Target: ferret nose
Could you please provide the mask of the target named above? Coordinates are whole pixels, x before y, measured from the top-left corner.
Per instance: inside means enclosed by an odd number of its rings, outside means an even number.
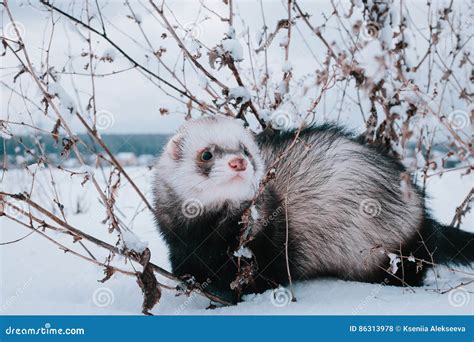
[[[231,169],[232,169],[235,171],[245,171],[247,166],[247,161],[244,159],[240,157],[238,157],[229,161],[228,163]]]

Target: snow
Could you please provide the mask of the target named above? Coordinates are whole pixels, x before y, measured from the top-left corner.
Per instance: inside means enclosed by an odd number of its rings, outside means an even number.
[[[231,53],[230,54],[234,60],[235,61],[242,61],[243,59],[243,48],[242,46],[236,37],[235,30],[231,27],[230,26],[229,31],[227,35],[229,37],[223,40],[222,41],[222,46],[225,52]]]
[[[287,61],[283,63],[282,67],[282,71],[286,73],[290,72],[293,68],[292,63],[289,61]]]
[[[8,140],[12,138],[12,135],[9,133],[5,131],[1,130],[0,131],[0,137],[3,139]]]
[[[243,302],[235,306],[206,310],[209,301],[199,295],[177,296],[172,291],[164,290],[161,302],[152,310],[154,314],[212,315],[297,314],[353,315],[358,314],[404,315],[409,314],[473,314],[473,298],[465,298],[467,291],[474,291],[474,285],[444,294],[436,293],[437,288],[445,290],[473,278],[441,267],[437,278],[430,272],[425,285],[412,291],[406,288],[389,286],[385,284],[371,284],[327,278],[294,282],[293,289],[297,302],[288,301],[290,288],[283,288],[245,296]],[[18,242],[0,246],[0,280],[1,290],[0,314],[54,314],[141,315],[142,294],[135,278],[116,273],[105,283],[96,282],[104,277],[103,269],[61,250],[37,234],[33,234]],[[106,213],[90,181],[81,186],[83,175],[71,176],[54,170],[59,195],[64,206],[69,224],[112,244],[116,244],[117,236],[107,233],[107,225],[102,222]],[[152,215],[146,211],[128,182],[123,181],[117,195],[118,218],[132,230],[124,238],[129,248],[140,250],[146,246],[150,249],[153,263],[170,270],[167,248],[155,228]],[[456,207],[466,194],[473,181],[473,176],[460,177],[459,173],[451,172],[439,177],[428,178],[427,185],[429,200],[428,206],[432,209],[434,217],[444,223],[450,222]],[[20,169],[7,171],[1,188],[6,191],[18,192],[30,189],[29,175]],[[9,220],[0,217],[0,242],[4,243],[23,237],[30,231]],[[149,199],[153,172],[145,167],[128,167],[127,171]],[[45,169],[37,172],[35,185],[44,190],[34,192],[44,205],[53,209],[55,205],[46,194],[53,191],[48,184],[49,171]],[[79,252],[84,252],[79,245],[72,242],[72,238],[54,233],[55,239]],[[83,242],[99,260],[105,260],[109,253],[102,252],[90,243]],[[125,259],[114,257],[113,264],[124,269],[133,269]],[[463,229],[472,229],[473,213],[469,213],[463,222]],[[103,184],[100,170],[95,170],[96,178]],[[75,212],[77,205],[85,207],[79,214]],[[157,277],[160,282],[171,284],[167,279]],[[244,249],[238,252],[244,257],[249,254]],[[134,268],[139,270],[141,265],[133,264]],[[469,273],[473,269],[463,269]],[[105,169],[106,176],[110,170]]]
[[[282,47],[287,47],[289,43],[289,41],[288,36],[283,36],[280,41],[279,45]]]
[[[425,157],[424,159],[423,153],[420,149],[416,154],[416,165],[417,167],[421,167],[425,166],[426,162]]]
[[[203,75],[202,74],[198,74],[198,84],[201,89],[206,89],[209,84],[209,82],[207,78]]]
[[[401,261],[398,255],[391,253],[387,253],[388,258],[389,256],[390,262],[390,273],[395,274],[398,270],[398,265],[400,262]]]
[[[260,217],[260,216],[257,209],[256,209],[255,205],[252,205],[250,208],[251,214],[251,218],[255,221],[259,219]]]
[[[242,257],[246,258],[251,259],[253,254],[249,248],[241,246],[237,251],[236,251],[232,254],[236,257]]]
[[[35,172],[40,169],[44,169],[45,168],[45,164],[41,162],[37,161],[39,162],[35,162],[29,165],[25,166],[25,170],[33,170]]]
[[[48,92],[53,95],[54,95],[59,99],[60,103],[60,108],[63,113],[66,112],[70,114],[74,114],[76,107],[75,103],[72,98],[65,90],[60,84],[59,82],[53,82],[48,85]]]
[[[251,96],[250,93],[245,87],[239,86],[240,87],[230,88],[229,91],[229,99],[240,99],[242,103],[245,103],[250,101],[251,100]]]
[[[262,29],[256,32],[254,39],[256,46],[259,47],[261,46],[264,40],[266,30],[264,26]]]
[[[266,122],[268,122],[270,119],[271,115],[271,111],[267,109],[264,109],[259,112],[259,114],[260,118],[264,120]]]
[[[86,174],[90,176],[94,176],[95,172],[95,169],[89,165],[85,165],[85,164],[78,169],[78,173]]]
[[[127,230],[121,232],[122,240],[123,238],[121,249],[124,250],[131,250],[136,252],[141,253],[148,247],[148,243],[146,242],[141,241],[138,236],[131,231]]]
[[[380,34],[379,39],[383,42],[384,46],[391,47],[392,43],[392,36],[393,34],[391,29],[390,26],[386,25],[380,30]]]
[[[385,69],[381,61],[383,60],[384,54],[381,46],[379,40],[372,40],[358,53],[361,67],[365,69],[365,74],[368,78],[373,79],[376,84],[378,82],[385,77]]]
[[[198,40],[194,39],[187,39],[185,43],[186,47],[186,49],[192,54],[190,55],[196,56],[196,57],[201,55],[201,51],[200,51],[202,47]]]
[[[109,48],[105,50],[102,56],[103,59],[108,59],[106,60],[114,61],[116,59],[117,53],[115,49],[113,48]]]

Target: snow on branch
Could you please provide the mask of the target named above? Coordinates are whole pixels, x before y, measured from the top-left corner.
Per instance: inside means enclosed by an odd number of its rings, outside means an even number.
[[[230,304],[190,278],[181,279],[152,262],[151,248],[134,231],[134,227],[143,223],[142,214],[150,221],[154,211],[146,184],[133,174],[140,156],[122,154],[104,137],[115,124],[126,122],[125,129],[156,116],[165,123],[172,116],[182,121],[201,116],[223,115],[243,120],[251,130],[295,131],[294,142],[268,169],[258,191],[257,198],[275,174],[274,166],[291,151],[302,129],[314,123],[332,122],[354,131],[369,143],[384,146],[390,154],[402,161],[411,175],[419,175],[424,189],[429,178],[456,171],[464,175],[472,173],[472,142],[474,111],[472,100],[472,25],[467,4],[460,2],[426,2],[413,11],[408,1],[327,1],[316,7],[310,2],[289,0],[276,4],[278,11],[269,11],[263,1],[249,9],[234,0],[221,3],[201,1],[192,4],[192,17],[181,11],[169,1],[127,2],[111,9],[87,0],[74,6],[46,0],[40,0],[39,4],[24,5],[43,14],[41,39],[36,39],[33,25],[17,21],[16,5],[4,0],[3,7],[7,21],[2,38],[2,57],[6,60],[1,85],[7,100],[0,123],[3,179],[9,170],[22,171],[21,191],[1,190],[0,195],[0,214],[30,234],[38,234],[62,250],[104,269],[104,283],[116,273],[134,277],[143,294],[143,313],[149,314],[160,300],[163,289],[187,295],[194,292],[223,305]],[[253,220],[257,220],[250,206],[244,213],[238,248],[230,253],[238,261],[239,271],[232,286],[238,292],[251,281],[255,265],[252,253],[247,247]],[[91,206],[100,206],[101,223],[93,228],[99,240],[84,221],[80,227],[72,217],[83,213]],[[452,224],[458,226],[472,206],[473,190],[467,189],[464,201],[456,208]],[[83,191],[73,204],[59,185],[61,179],[78,183]],[[389,273],[395,273],[404,257],[396,251],[385,251],[390,261]],[[120,113],[125,97],[135,100],[134,112]],[[120,202],[130,197],[134,204]]]

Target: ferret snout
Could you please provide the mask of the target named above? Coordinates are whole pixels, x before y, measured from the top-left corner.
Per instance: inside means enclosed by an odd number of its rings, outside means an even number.
[[[246,160],[240,157],[235,157],[237,158],[234,158],[228,162],[229,167],[235,171],[239,172],[240,171],[245,171],[247,167],[247,163],[248,164]]]

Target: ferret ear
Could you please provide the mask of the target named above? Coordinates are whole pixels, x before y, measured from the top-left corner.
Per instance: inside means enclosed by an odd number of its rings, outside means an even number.
[[[181,144],[182,138],[178,136],[173,136],[167,144],[165,148],[165,152],[174,160],[179,160],[182,154],[182,148]]]

